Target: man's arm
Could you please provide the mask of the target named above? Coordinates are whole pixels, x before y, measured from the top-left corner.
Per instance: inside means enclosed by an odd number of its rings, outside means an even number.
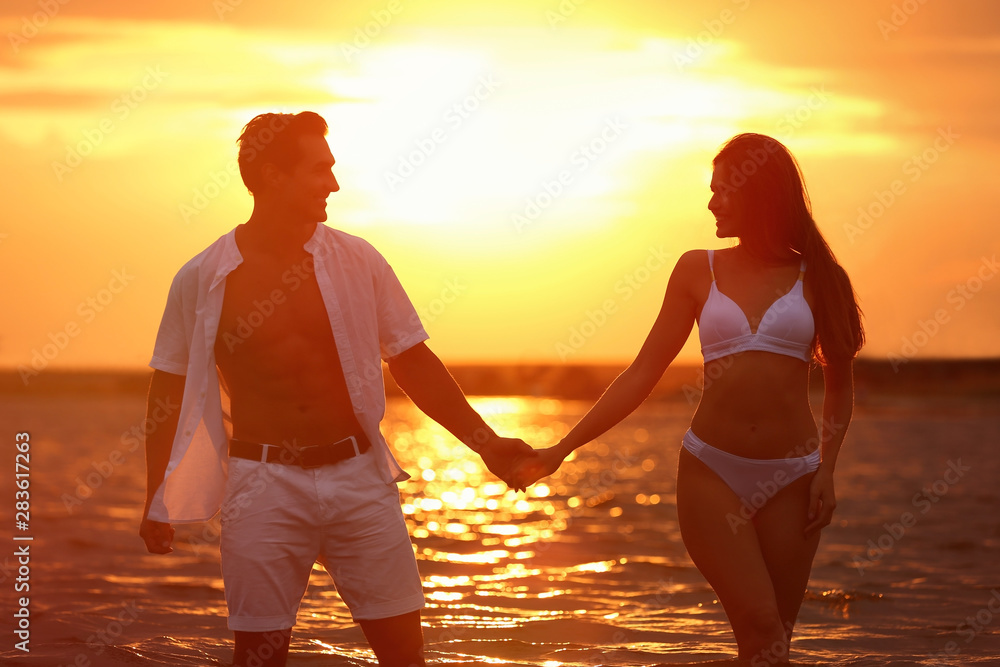
[[[160,370],[154,370],[147,401],[147,424],[156,424],[146,435],[145,442],[147,477],[147,495],[139,532],[146,544],[148,551],[152,553],[168,553],[172,551],[171,544],[174,532],[170,524],[147,519],[152,500],[165,475],[178,423],[186,376],[168,373]]]
[[[493,430],[470,405],[457,383],[440,360],[425,344],[421,342],[387,361],[389,368],[396,383],[425,414],[445,428],[462,442],[481,455],[490,471],[513,488],[517,488],[513,474],[522,460],[538,455],[523,440],[499,437]]]

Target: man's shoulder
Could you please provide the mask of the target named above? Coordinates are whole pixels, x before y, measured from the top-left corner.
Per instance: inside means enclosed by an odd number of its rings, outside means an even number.
[[[176,275],[176,280],[195,279],[205,270],[214,270],[229,249],[230,237],[235,233],[234,229],[221,236],[216,240],[182,265]]]
[[[329,226],[324,224],[320,224],[319,229],[324,242],[345,247],[351,249],[358,249],[362,251],[375,251],[374,246],[368,241],[361,237]]]
[[[322,234],[321,240],[324,245],[346,255],[369,262],[373,260],[380,262],[385,261],[380,252],[367,240],[361,237],[321,224],[319,229]]]

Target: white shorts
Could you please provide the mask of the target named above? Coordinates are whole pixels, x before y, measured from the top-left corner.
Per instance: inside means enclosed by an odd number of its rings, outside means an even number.
[[[221,511],[221,564],[229,613],[228,628],[235,631],[264,632],[292,627],[314,563],[318,560],[331,575],[339,593],[355,620],[382,619],[415,611],[425,606],[421,583],[395,484],[386,484],[378,474],[373,447],[365,453],[335,464],[308,469],[297,466],[230,458],[226,494]]]

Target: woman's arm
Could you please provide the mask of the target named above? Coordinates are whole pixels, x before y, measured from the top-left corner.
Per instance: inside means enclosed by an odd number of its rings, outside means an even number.
[[[707,275],[707,261],[703,251],[689,251],[679,259],[670,277],[662,305],[655,322],[636,358],[622,374],[612,383],[593,407],[559,444],[547,451],[560,462],[572,451],[599,436],[617,424],[637,408],[648,396],[668,366],[678,353],[690,334],[696,318],[698,303],[695,287],[699,276]]]
[[[819,430],[820,443],[822,460],[811,484],[809,507],[809,523],[806,528],[807,533],[825,526],[831,522],[836,503],[833,482],[833,474],[839,452],[843,443],[853,412],[853,360],[833,361],[824,366],[824,381],[825,387],[822,420]]]

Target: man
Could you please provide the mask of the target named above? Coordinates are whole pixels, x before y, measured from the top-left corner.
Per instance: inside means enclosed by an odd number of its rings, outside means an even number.
[[[292,625],[314,561],[323,563],[383,666],[423,665],[420,615],[424,598],[395,483],[408,478],[395,461],[378,428],[386,406],[380,363],[385,359],[396,382],[425,413],[482,456],[490,471],[514,486],[516,467],[535,454],[523,441],[498,437],[472,408],[442,363],[424,344],[427,335],[390,266],[370,243],[323,225],[327,195],[338,190],[325,120],[313,112],[262,115],[248,122],[238,142],[240,174],[255,200],[251,217],[186,264],[173,281],[155,345],[148,411],[157,412],[161,426],[147,436],[147,495],[140,532],[150,553],[170,553],[174,522],[206,521],[222,510],[221,560],[231,629],[235,632],[234,665],[285,665]],[[161,407],[181,405],[163,422]]]

